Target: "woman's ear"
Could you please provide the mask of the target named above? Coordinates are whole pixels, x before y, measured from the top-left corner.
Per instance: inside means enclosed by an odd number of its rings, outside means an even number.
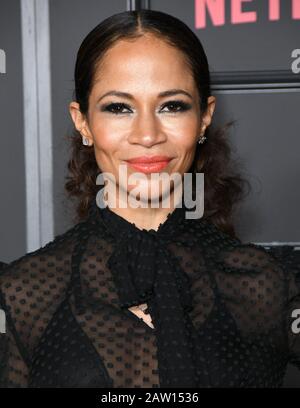
[[[85,115],[80,111],[80,106],[78,102],[72,101],[69,105],[69,111],[75,127],[81,134],[81,135],[90,140],[90,146],[93,142],[86,119]]]
[[[216,104],[216,99],[214,96],[210,96],[208,99],[208,104],[206,112],[202,115],[201,122],[201,132],[199,132],[203,135],[206,129],[211,123],[215,108]]]

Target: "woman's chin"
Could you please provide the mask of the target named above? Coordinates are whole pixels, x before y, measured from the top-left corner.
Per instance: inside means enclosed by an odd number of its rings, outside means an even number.
[[[137,203],[146,207],[157,208],[161,208],[162,206],[162,201],[166,201],[168,207],[168,203],[172,200],[170,200],[170,194],[169,190],[166,191],[154,192],[150,190],[140,191],[138,195],[134,194],[136,193],[129,192],[129,199],[131,204],[132,202],[134,206],[136,202]]]

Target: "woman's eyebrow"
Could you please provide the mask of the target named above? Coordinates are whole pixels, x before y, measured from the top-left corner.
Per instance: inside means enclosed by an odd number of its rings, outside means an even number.
[[[194,99],[193,98],[190,93],[182,89],[169,89],[171,90],[164,91],[158,94],[159,99],[160,98],[169,96],[173,96],[179,94],[183,94],[187,96],[192,99]],[[97,102],[98,102],[104,98],[105,97],[110,95],[127,98],[127,99],[134,100],[134,96],[129,93],[113,90],[107,92],[98,99]]]

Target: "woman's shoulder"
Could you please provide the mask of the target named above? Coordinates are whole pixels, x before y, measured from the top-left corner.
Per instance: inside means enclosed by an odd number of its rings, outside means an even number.
[[[242,316],[249,316],[249,320],[246,318],[248,327],[252,327],[252,323],[258,322],[266,328],[270,324],[277,323],[286,318],[287,308],[293,298],[300,299],[300,265],[299,260],[292,248],[285,247],[276,249],[272,248],[266,248],[260,245],[247,242],[235,246],[219,252],[216,260],[218,265],[216,276],[223,295],[236,311]]]
[[[35,269],[40,267],[39,271],[42,275],[48,269],[50,270],[53,265],[52,262],[60,262],[69,258],[78,239],[84,230],[84,226],[83,223],[78,223],[63,233],[55,236],[52,240],[35,250],[27,253],[8,263],[2,265],[0,272],[0,282],[11,279],[25,278],[27,273],[35,280],[35,273],[30,273],[30,269]],[[59,269],[55,268],[57,272]]]
[[[286,275],[290,273],[295,273],[299,272],[299,258],[291,246],[273,247],[271,248],[249,242],[238,242],[231,246],[226,246],[219,253],[216,260],[225,272],[249,275],[253,276],[261,276],[264,274],[270,278],[275,275],[283,279],[287,277]]]
[[[74,226],[63,233],[55,236],[55,238],[43,246],[34,251],[29,252],[7,264],[2,267],[0,271],[0,307],[12,314],[15,318],[26,309],[33,315],[55,303],[54,300],[60,298],[66,289],[69,282],[72,256],[74,248],[76,244],[84,232],[84,227],[83,223],[79,223]]]
[[[45,328],[55,312],[67,295],[71,276],[73,256],[83,239],[88,235],[86,222],[80,222],[41,247],[34,251],[30,252],[7,264],[0,271],[0,307],[5,313],[6,325],[27,351],[33,350]]]

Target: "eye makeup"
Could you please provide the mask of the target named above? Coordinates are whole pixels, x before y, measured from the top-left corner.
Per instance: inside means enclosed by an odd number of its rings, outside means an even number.
[[[171,110],[165,111],[162,113],[169,113],[173,114],[180,113],[190,110],[192,107],[192,105],[181,100],[174,100],[166,102],[162,106],[162,110],[166,107]],[[117,115],[123,115],[132,112],[123,112],[122,110],[124,109],[131,110],[130,106],[128,104],[121,102],[114,102],[112,103],[108,103],[104,104],[100,107],[101,112],[106,112],[111,113]]]

